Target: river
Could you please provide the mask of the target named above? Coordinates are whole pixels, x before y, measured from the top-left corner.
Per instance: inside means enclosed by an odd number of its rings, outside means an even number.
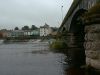
[[[36,41],[34,42],[19,42],[13,43],[15,42],[11,43],[1,43],[0,41],[0,75],[96,75],[100,75],[100,74],[95,73],[91,72],[90,73],[90,74],[85,70],[83,69],[73,68],[69,68],[68,64],[66,63],[68,62],[64,62],[67,57],[64,54],[60,53],[55,53],[50,50],[49,51],[48,42],[42,42]]]
[[[51,52],[48,48],[48,43],[46,42],[22,42],[18,43],[5,43],[7,44],[1,43],[0,46],[0,75],[64,75],[64,67],[62,61],[63,61],[65,56],[63,55],[65,54],[55,53]]]

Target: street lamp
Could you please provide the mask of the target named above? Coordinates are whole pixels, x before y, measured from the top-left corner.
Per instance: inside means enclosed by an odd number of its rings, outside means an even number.
[[[63,6],[61,6],[61,10],[62,16],[62,22],[63,20]]]

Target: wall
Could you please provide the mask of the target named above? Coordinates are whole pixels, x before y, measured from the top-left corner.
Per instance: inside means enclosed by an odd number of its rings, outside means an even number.
[[[89,65],[95,68],[100,70],[100,24],[91,24],[93,25],[85,26],[85,33],[86,31],[85,38],[85,44],[84,42],[86,56],[86,61],[87,65]]]

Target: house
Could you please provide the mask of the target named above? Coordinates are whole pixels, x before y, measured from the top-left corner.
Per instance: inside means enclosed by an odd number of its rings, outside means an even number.
[[[24,36],[28,37],[29,38],[38,38],[40,35],[39,29],[35,29],[37,30],[24,30]]]
[[[24,36],[31,36],[32,34],[32,30],[24,30]]]
[[[24,32],[21,30],[4,30],[0,31],[1,33],[2,31],[2,33],[3,38],[10,37],[8,38],[13,37],[20,37],[24,36]]]
[[[0,38],[8,38],[21,37],[31,37],[31,38],[35,36],[37,37],[41,34],[40,33],[39,29],[35,29],[37,30],[0,30]]]
[[[48,36],[52,31],[51,26],[50,28],[48,24],[47,26],[46,22],[44,26],[40,26],[40,36]]]
[[[11,30],[2,29],[1,31],[0,29],[0,33],[2,37],[3,38],[10,37],[11,35]]]
[[[52,36],[56,36],[57,35],[57,31],[55,31],[51,33]]]
[[[24,35],[24,31],[20,30],[14,30],[9,33],[10,37],[23,37]]]
[[[37,30],[33,30],[31,31],[31,35],[35,36],[39,36],[40,34],[40,33],[39,29],[35,29]]]

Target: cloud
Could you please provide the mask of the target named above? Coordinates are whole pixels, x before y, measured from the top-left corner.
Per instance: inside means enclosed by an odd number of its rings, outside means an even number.
[[[44,25],[45,22],[50,25],[53,26],[60,26],[61,22],[61,8],[62,4],[64,6],[63,9],[63,14],[65,15],[67,12],[72,2],[72,0],[0,0],[0,28],[5,28],[12,29],[16,26],[23,27],[21,26],[27,25],[31,26],[33,24],[37,25],[39,27],[40,25]]]

